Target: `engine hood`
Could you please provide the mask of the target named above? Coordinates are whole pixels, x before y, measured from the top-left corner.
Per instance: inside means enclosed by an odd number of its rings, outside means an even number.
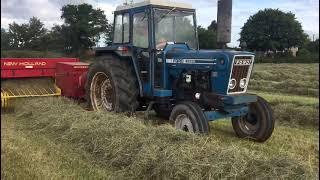
[[[232,59],[235,55],[254,55],[254,53],[243,51],[224,50],[182,50],[178,49],[180,50],[168,50],[166,53],[166,58],[183,59],[215,59],[221,57],[227,57]]]
[[[183,44],[173,44],[166,47],[164,51],[164,60],[169,70],[169,74],[172,76],[179,74],[184,71],[197,70],[208,72],[211,72],[211,76],[210,79],[212,87],[212,91],[218,94],[222,94],[226,95],[228,92],[228,86],[229,82],[233,69],[233,63],[242,63],[240,57],[240,61],[232,61],[237,57],[250,56],[254,56],[254,53],[244,51],[224,50],[193,50],[189,49],[187,45]]]

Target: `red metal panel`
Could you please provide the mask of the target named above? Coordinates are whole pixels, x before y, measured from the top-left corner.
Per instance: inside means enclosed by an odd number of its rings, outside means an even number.
[[[56,68],[56,64],[60,62],[79,62],[79,58],[1,58],[1,78],[11,78],[32,77],[55,77]]]
[[[88,69],[89,64],[88,63],[78,62],[66,62],[62,63],[57,63],[56,76],[56,82],[57,86],[61,89],[62,93],[63,96],[80,99],[80,98],[84,98],[85,95],[85,91],[84,86],[86,80],[86,76]]]

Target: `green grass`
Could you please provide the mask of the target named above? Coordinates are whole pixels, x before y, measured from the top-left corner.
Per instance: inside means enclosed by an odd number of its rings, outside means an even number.
[[[154,125],[151,121],[147,122],[137,117],[130,118],[123,115],[117,115],[110,113],[88,112],[69,100],[62,98],[39,98],[17,103],[19,107],[14,114],[7,114],[1,115],[5,125],[2,147],[3,159],[5,166],[2,170],[2,175],[9,178],[18,177],[23,177],[27,179],[42,178],[48,178],[59,179],[64,177],[75,178],[95,177],[100,178],[107,177],[113,179],[158,179],[175,178],[179,179],[240,178],[301,179],[316,179],[318,172],[318,153],[317,136],[314,129],[300,129],[283,126],[277,126],[273,135],[266,143],[256,143],[248,140],[236,138],[229,121],[211,123],[211,132],[209,136],[199,136],[177,131],[169,125]]]
[[[250,81],[250,85],[249,89],[259,91],[263,91],[271,93],[281,93],[297,95],[304,95],[314,97],[319,97],[319,64],[256,64],[254,68],[252,79]]]
[[[229,120],[224,120],[210,123],[210,134],[206,136],[200,136],[177,131],[170,125],[166,123],[162,123],[154,116],[147,120],[142,120],[139,112],[135,118],[119,114],[85,111],[79,104],[64,98],[38,98],[18,100],[15,103],[15,112],[1,114],[2,127],[1,132],[1,178],[6,179],[318,179],[319,165],[319,132],[318,127],[319,123],[318,74],[319,64],[256,64],[253,79],[250,83],[250,91],[256,93],[269,101],[273,109],[276,120],[276,126],[272,136],[266,143],[258,143],[236,137]],[[260,81],[269,85],[259,85]]]
[[[256,91],[251,91],[254,93],[266,99],[271,105],[274,112],[275,118],[277,123],[288,126],[293,127],[298,127],[303,128],[301,127],[319,128],[319,99],[312,97],[302,96],[283,94],[274,94]]]

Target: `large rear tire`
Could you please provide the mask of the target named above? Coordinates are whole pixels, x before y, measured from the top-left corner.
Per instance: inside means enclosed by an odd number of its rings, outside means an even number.
[[[174,122],[176,129],[182,130],[188,132],[200,134],[208,134],[209,130],[209,127],[207,119],[205,115],[199,105],[193,102],[184,102],[175,106],[172,111],[170,117],[170,122]]]
[[[86,98],[90,109],[98,111],[102,110],[112,112],[110,111],[121,112],[133,112],[137,110],[138,104],[137,97],[138,99],[138,91],[136,75],[134,73],[133,67],[129,65],[129,62],[123,61],[113,56],[109,55],[100,57],[96,62],[90,65],[86,84]]]
[[[249,112],[246,116],[242,117],[236,117],[232,118],[232,125],[234,130],[238,137],[243,138],[249,138],[255,141],[260,142],[264,142],[268,139],[270,138],[274,129],[275,119],[274,119],[272,110],[270,106],[266,100],[261,97],[258,97],[258,101],[250,104],[249,107]]]

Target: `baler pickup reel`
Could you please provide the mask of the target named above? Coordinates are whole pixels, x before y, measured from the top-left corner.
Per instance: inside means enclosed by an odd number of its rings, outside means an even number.
[[[33,97],[41,97],[56,96],[60,96],[61,94],[61,89],[56,86],[53,87],[55,88],[48,87],[44,87],[24,88],[12,88],[4,87],[6,88],[1,88],[1,108],[8,108],[10,104],[9,103],[10,99],[20,98]]]
[[[1,58],[1,109],[6,109],[11,107],[11,100],[19,98],[37,97],[60,96],[61,94],[61,89],[55,84],[56,68],[56,63],[67,62],[78,62],[79,60],[75,58]]]

